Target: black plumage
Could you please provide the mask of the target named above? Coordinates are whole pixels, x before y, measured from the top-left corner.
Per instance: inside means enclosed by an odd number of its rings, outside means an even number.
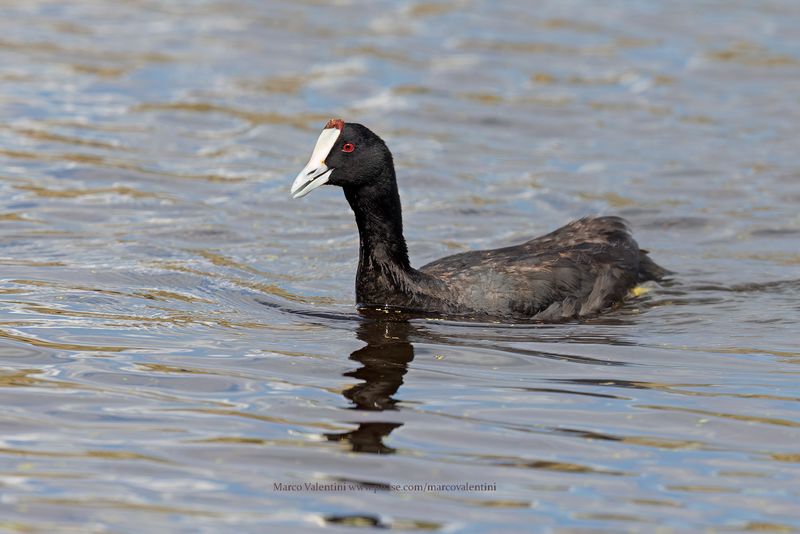
[[[514,246],[490,250],[472,251],[442,258],[417,269],[411,267],[403,233],[401,208],[392,156],[384,142],[363,125],[332,119],[323,132],[310,162],[297,179],[292,189],[296,196],[301,196],[322,183],[340,186],[355,215],[360,239],[359,261],[356,279],[356,298],[359,306],[388,307],[438,315],[540,321],[559,321],[590,316],[618,305],[639,282],[660,279],[668,273],[653,262],[634,240],[625,221],[618,217],[589,217],[574,221],[551,233]],[[334,139],[322,148],[322,158],[317,154],[324,135]]]

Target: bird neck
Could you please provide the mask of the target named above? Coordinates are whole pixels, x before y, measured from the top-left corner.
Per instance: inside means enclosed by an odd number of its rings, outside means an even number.
[[[357,188],[344,188],[345,195],[355,215],[360,238],[359,261],[355,287],[357,303],[366,306],[390,306],[410,310],[423,310],[446,304],[441,297],[446,291],[445,283],[436,277],[412,268],[409,262],[406,243],[403,236],[401,206],[393,165],[385,166],[379,177]]]
[[[380,176],[365,185],[355,188],[344,188],[345,195],[355,215],[360,240],[359,261],[359,275],[374,269],[397,269],[401,271],[411,271],[407,248],[403,234],[401,204],[393,167],[389,165],[384,168]]]

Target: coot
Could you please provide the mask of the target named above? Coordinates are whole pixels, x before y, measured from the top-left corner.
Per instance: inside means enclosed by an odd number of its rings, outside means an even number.
[[[290,187],[293,198],[302,197],[323,184],[341,186],[355,216],[360,238],[359,261],[356,282],[357,304],[362,307],[381,307],[447,316],[543,321],[559,321],[590,316],[618,305],[639,282],[662,279],[668,273],[652,261],[644,250],[640,250],[624,220],[618,217],[588,217],[572,222],[553,232],[518,245],[498,249],[466,252],[437,260],[415,270],[410,264],[402,227],[401,207],[392,156],[382,139],[363,125],[332,118],[320,134],[309,161]]]

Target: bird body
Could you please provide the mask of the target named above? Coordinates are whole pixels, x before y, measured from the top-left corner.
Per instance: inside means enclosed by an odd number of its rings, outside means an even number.
[[[366,127],[337,119],[329,121],[319,139],[309,162],[292,185],[292,194],[296,198],[325,183],[341,186],[355,216],[360,238],[356,291],[357,305],[371,307],[388,307],[436,315],[509,320],[560,321],[591,316],[618,305],[639,282],[661,279],[668,272],[656,265],[634,240],[625,221],[618,217],[589,217],[574,221],[548,234],[514,246],[489,250],[470,251],[442,258],[415,270],[410,264],[402,227],[402,213],[392,157],[384,142]]]

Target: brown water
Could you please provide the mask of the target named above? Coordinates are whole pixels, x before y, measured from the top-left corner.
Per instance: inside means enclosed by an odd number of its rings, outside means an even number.
[[[800,347],[800,215],[800,4],[791,0],[618,1],[258,2],[239,0],[183,2],[45,2],[22,0],[0,3],[0,420],[0,530],[15,532],[285,532],[387,528],[441,532],[600,531],[797,531],[800,527]],[[395,154],[414,265],[465,249],[513,244],[589,213],[623,214],[657,262],[677,272],[673,282],[589,323],[549,326],[363,321],[352,306],[358,236],[341,191],[326,187],[299,201],[289,201],[288,188],[330,115],[365,123],[385,138]],[[401,486],[428,483],[495,484],[487,491],[422,491]],[[280,490],[275,484],[346,484],[342,490]]]

